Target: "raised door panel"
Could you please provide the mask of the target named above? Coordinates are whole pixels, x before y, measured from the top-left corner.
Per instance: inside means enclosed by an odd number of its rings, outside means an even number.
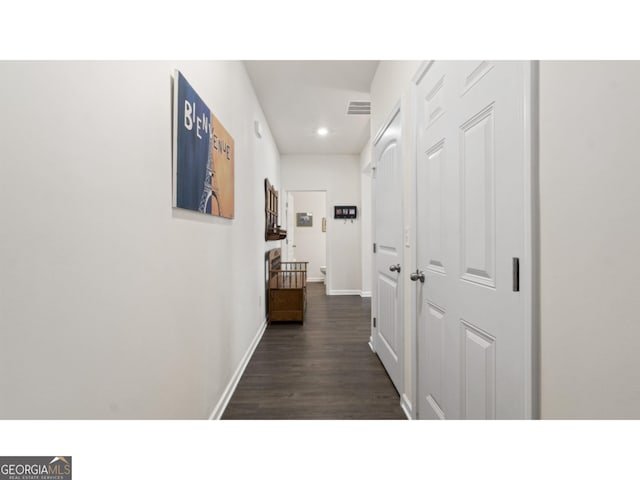
[[[445,359],[445,324],[446,320],[445,311],[441,308],[428,302],[425,307],[426,327],[423,332],[425,336],[424,341],[426,348],[424,366],[426,368],[427,390],[429,392],[427,396],[427,404],[431,411],[428,416],[434,419],[445,419],[445,415],[441,406],[444,397],[443,386],[443,379]]]
[[[472,68],[466,72],[463,76],[464,81],[462,90],[461,97],[465,95],[481,81],[494,67],[495,63],[491,61],[484,60],[478,62],[474,64]]]
[[[397,157],[397,143],[394,141],[387,145],[380,157],[377,167],[376,177],[379,179],[376,191],[376,217],[384,220],[384,228],[377,228],[376,240],[379,246],[395,248],[396,244],[401,238],[402,234],[401,229],[401,197],[398,196],[399,189],[401,189],[402,183],[398,166],[399,160]]]
[[[489,105],[462,125],[460,129],[461,215],[461,253],[462,279],[485,286],[495,287],[495,205],[494,114],[493,105]]]
[[[426,185],[426,198],[428,213],[426,234],[428,239],[428,247],[429,257],[428,269],[436,273],[445,274],[444,255],[443,249],[444,247],[444,229],[443,229],[445,201],[444,197],[445,151],[445,143],[443,139],[426,152],[426,156],[428,175],[428,181]]]
[[[384,275],[379,274],[378,283],[378,304],[377,308],[379,321],[378,330],[379,337],[388,351],[392,356],[395,363],[398,359],[398,330],[397,307],[397,281]]]
[[[424,124],[428,129],[432,125],[445,113],[444,96],[444,92],[443,88],[445,79],[443,75],[437,83],[433,86],[425,97],[425,107],[424,111],[425,115]]]
[[[463,320],[461,324],[462,370],[462,418],[469,419],[494,419],[496,408],[496,373],[495,362],[496,342],[492,336],[478,329]]]

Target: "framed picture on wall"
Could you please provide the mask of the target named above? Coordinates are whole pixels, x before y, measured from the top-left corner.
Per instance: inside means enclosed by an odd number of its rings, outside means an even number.
[[[296,226],[301,227],[312,227],[313,225],[313,214],[310,212],[299,212],[301,213],[296,213]]]
[[[334,219],[353,219],[357,218],[357,206],[334,206]]]
[[[191,210],[205,214],[233,219],[235,215],[234,180],[235,142],[233,138],[180,71],[176,70],[174,74],[174,89],[173,96],[174,106],[173,129],[173,207]]]

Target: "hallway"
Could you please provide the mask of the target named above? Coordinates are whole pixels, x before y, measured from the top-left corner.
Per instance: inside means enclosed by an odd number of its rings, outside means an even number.
[[[308,286],[308,301],[304,325],[297,323],[273,324],[268,326],[229,403],[222,418],[227,419],[404,419],[399,397],[376,355],[372,353],[367,343],[370,332],[370,299],[357,296],[325,296],[323,284],[311,282]]]
[[[0,36],[5,52],[0,61],[0,339],[0,480],[30,475],[30,480],[73,480],[90,471],[91,480],[192,480],[199,477],[277,480],[348,478],[383,480],[419,478],[510,480],[628,478],[640,472],[636,451],[640,430],[640,93],[640,31],[633,2],[402,2],[383,5],[343,2],[306,4],[250,2],[103,3],[77,16],[76,2],[7,2]],[[280,250],[280,263],[307,262],[305,322],[267,322],[271,250]],[[295,201],[299,191],[324,196],[323,201]]]

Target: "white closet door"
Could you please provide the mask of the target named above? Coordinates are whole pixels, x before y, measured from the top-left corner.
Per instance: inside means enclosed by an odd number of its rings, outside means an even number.
[[[526,418],[530,416],[531,369],[529,321],[524,291],[517,291],[514,268],[531,268],[525,235],[530,235],[525,209],[530,173],[526,170],[530,124],[526,101],[528,97],[530,62],[432,62],[417,84],[417,247],[418,269],[424,273],[425,283],[417,282],[418,379],[419,413],[421,418],[460,419]]]

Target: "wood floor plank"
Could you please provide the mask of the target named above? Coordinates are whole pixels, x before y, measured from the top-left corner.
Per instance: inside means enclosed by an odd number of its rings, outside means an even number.
[[[245,371],[223,415],[222,419],[405,419],[398,394],[378,358],[370,349],[367,343],[370,335],[370,299],[353,296],[325,296],[323,283],[309,283],[308,288],[308,304],[304,323],[276,323],[269,325]]]

